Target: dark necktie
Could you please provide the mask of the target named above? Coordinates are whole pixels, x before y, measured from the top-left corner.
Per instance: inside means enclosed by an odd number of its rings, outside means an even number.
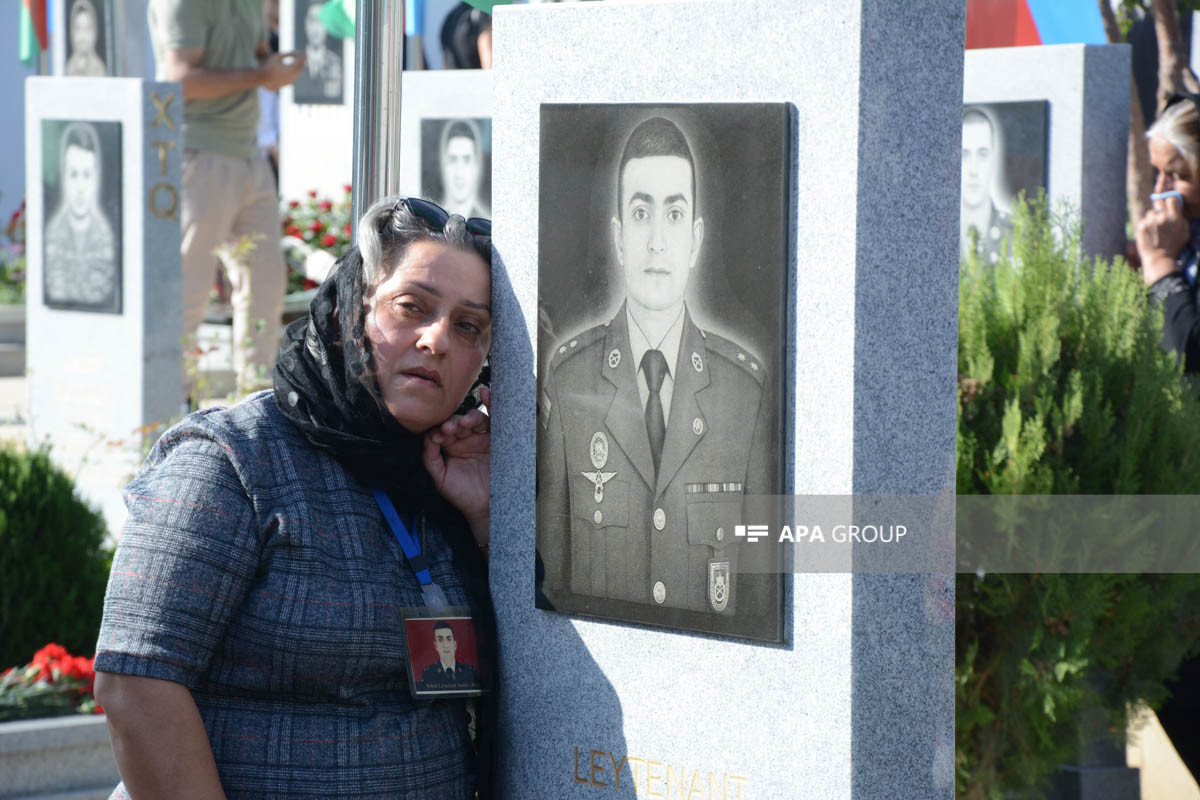
[[[665,433],[665,421],[660,394],[660,390],[667,371],[667,363],[661,351],[654,349],[645,351],[640,367],[646,376],[648,386],[650,391],[644,414],[656,477],[659,469]]]

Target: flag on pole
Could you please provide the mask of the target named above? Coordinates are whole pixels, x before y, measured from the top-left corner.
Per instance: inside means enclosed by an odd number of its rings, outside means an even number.
[[[21,0],[19,26],[19,58],[30,70],[37,71],[41,52],[48,48],[48,40],[46,16],[46,0]]]
[[[514,0],[465,0],[468,4],[489,14],[491,14],[496,6],[511,4]]]
[[[329,0],[321,7],[319,18],[331,35],[340,38],[353,38],[355,34],[355,27],[356,5],[355,0]]]

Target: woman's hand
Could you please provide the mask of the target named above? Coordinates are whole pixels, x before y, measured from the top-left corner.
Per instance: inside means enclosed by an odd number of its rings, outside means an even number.
[[[466,517],[477,543],[486,547],[488,540],[490,489],[490,418],[478,408],[464,414],[454,416],[425,434],[423,461],[440,494]],[[490,389],[484,386],[481,390],[482,405],[490,406]]]
[[[1153,206],[1138,224],[1136,232],[1136,243],[1142,265],[1143,279],[1148,287],[1166,275],[1177,270],[1175,260],[1187,243],[1190,231],[1188,222],[1182,213],[1181,203],[1174,197],[1153,201]]]

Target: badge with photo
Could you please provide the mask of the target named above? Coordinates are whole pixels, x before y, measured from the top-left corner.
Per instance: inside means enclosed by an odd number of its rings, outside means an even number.
[[[412,696],[421,699],[479,696],[483,689],[481,679],[476,630],[472,616],[425,616],[420,609],[413,609],[403,618],[410,666],[409,679]]]
[[[554,611],[777,642],[782,640],[782,584],[778,542],[748,542],[736,532],[759,522],[760,501],[784,495],[785,391],[790,376],[787,359],[792,165],[791,106],[781,103],[702,104],[544,104],[541,108],[538,297],[537,606]]]
[[[342,40],[330,34],[320,19],[320,11],[326,0],[294,0],[294,14],[293,18],[295,49],[304,53],[306,57],[305,68],[293,85],[293,100],[297,104],[340,105],[344,103],[344,69]]]
[[[1000,259],[1012,233],[1012,205],[1022,193],[1030,200],[1047,187],[1049,103],[1045,100],[983,104],[968,104],[963,107],[960,239],[960,255],[966,257],[974,241],[975,252],[987,263],[994,263]]]
[[[42,120],[43,171],[43,302],[49,308],[120,314],[122,309],[122,187],[121,123],[112,121]]]

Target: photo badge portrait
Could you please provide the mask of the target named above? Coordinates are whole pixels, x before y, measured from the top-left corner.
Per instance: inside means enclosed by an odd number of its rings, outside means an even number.
[[[404,621],[410,667],[408,676],[413,697],[420,699],[478,696],[482,694],[482,688],[476,631],[472,616],[407,616]]]

